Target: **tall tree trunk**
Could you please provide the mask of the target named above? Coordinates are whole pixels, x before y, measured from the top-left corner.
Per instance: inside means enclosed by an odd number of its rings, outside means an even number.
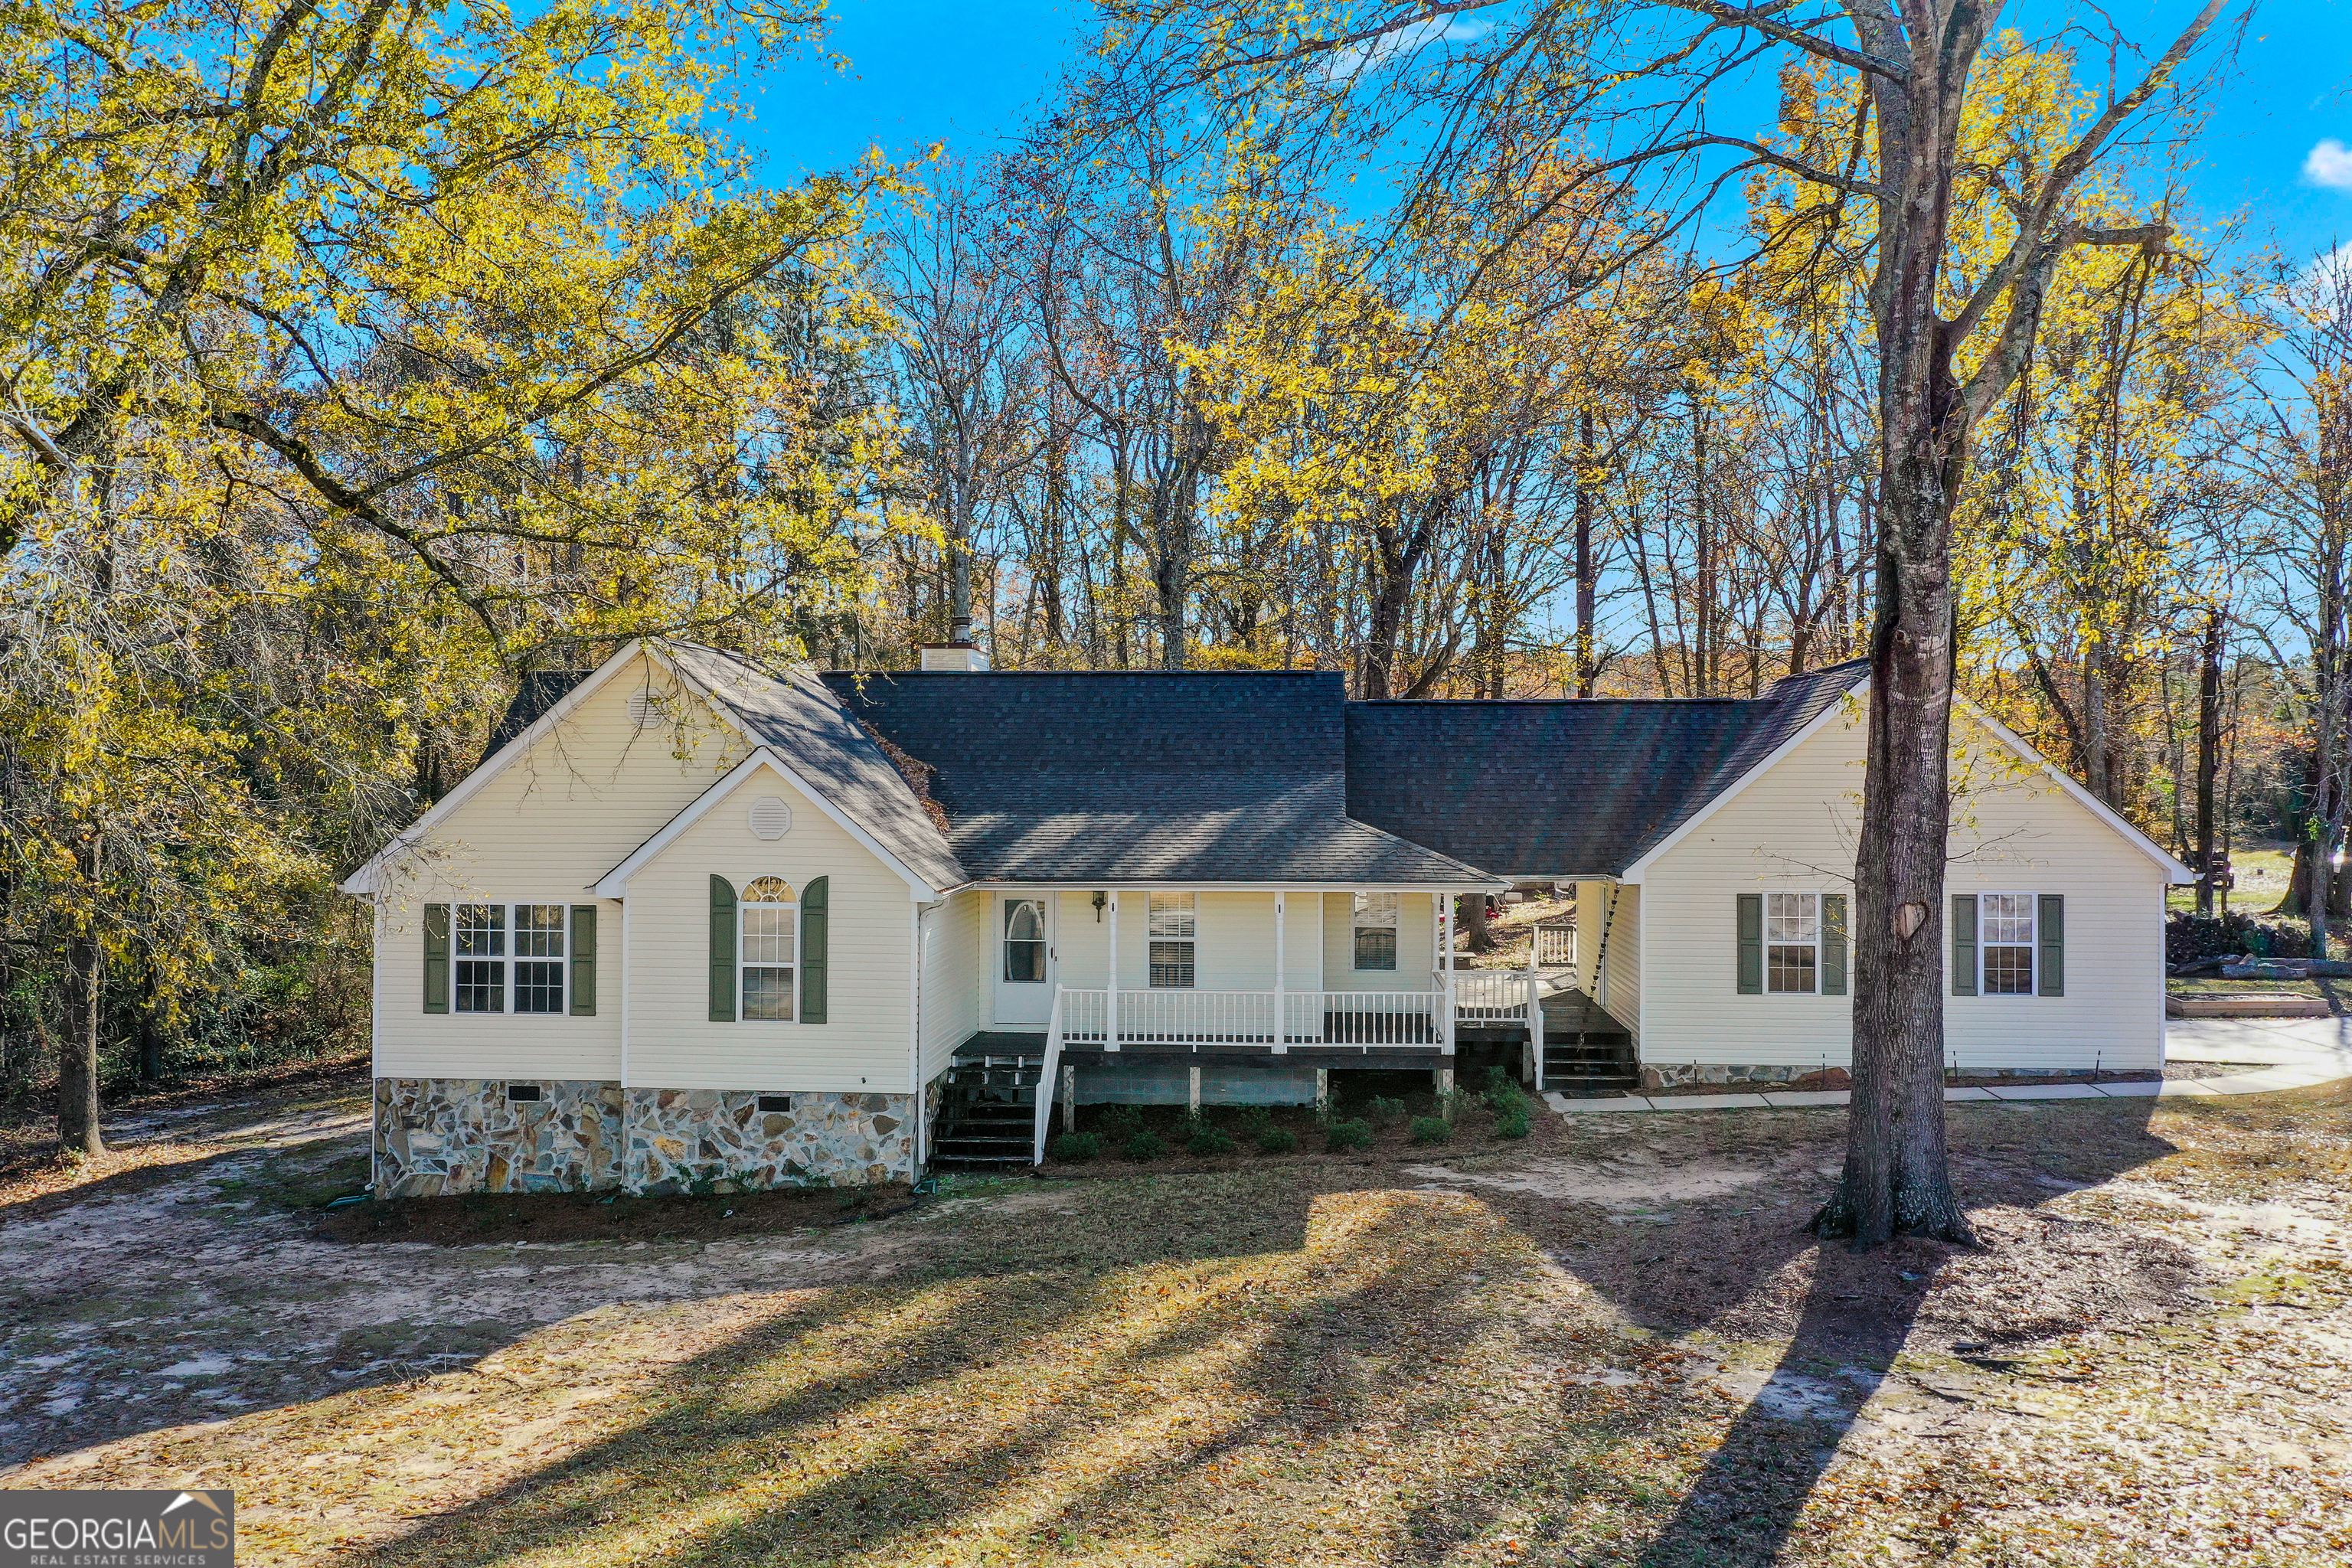
[[[1475,954],[1493,952],[1496,945],[1489,921],[1486,895],[1483,893],[1461,895],[1457,900],[1457,917],[1467,950]]]
[[[1575,696],[1591,700],[1596,693],[1598,668],[1596,633],[1597,574],[1593,544],[1593,468],[1596,461],[1594,420],[1588,406],[1579,413],[1579,464],[1574,509],[1575,642]]]
[[[2219,605],[2210,608],[2200,644],[2197,759],[2195,775],[2195,839],[2198,860],[2197,904],[2200,916],[2214,914],[2216,852],[2215,829],[2215,795],[2220,764],[2223,718],[2222,673],[2225,620]]]
[[[95,1156],[105,1152],[100,1130],[99,1058],[103,958],[96,930],[94,910],[79,918],[68,938],[67,950],[68,1027],[60,1046],[58,1108],[58,1141],[61,1149]],[[93,832],[77,856],[85,885],[94,906],[100,868],[100,843]]]

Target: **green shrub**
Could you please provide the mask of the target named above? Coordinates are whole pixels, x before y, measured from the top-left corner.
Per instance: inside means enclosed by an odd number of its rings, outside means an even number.
[[[1453,1130],[1451,1124],[1442,1117],[1430,1116],[1414,1118],[1408,1130],[1411,1140],[1416,1143],[1437,1143],[1446,1142],[1451,1138]]]
[[[1496,1128],[1497,1136],[1507,1139],[1520,1139],[1530,1135],[1530,1122],[1525,1108],[1520,1107],[1507,1114],[1497,1114]]]
[[[1272,1125],[1272,1110],[1270,1107],[1261,1104],[1244,1107],[1241,1112],[1240,1121],[1244,1131],[1255,1136]]]
[[[1266,1154],[1281,1154],[1295,1151],[1299,1143],[1295,1133],[1286,1129],[1268,1124],[1256,1131],[1255,1142],[1260,1152]]]
[[[1096,1113],[1112,1138],[1119,1138],[1139,1130],[1141,1121],[1141,1108],[1128,1104],[1112,1104],[1099,1107]]]
[[[1050,1142],[1049,1152],[1053,1158],[1060,1161],[1081,1162],[1097,1158],[1102,1152],[1103,1138],[1099,1132],[1066,1132],[1058,1135]]]
[[[1370,1147],[1372,1142],[1372,1126],[1368,1121],[1360,1118],[1333,1122],[1326,1130],[1327,1149],[1334,1152]]]
[[[1167,1144],[1160,1137],[1147,1130],[1139,1130],[1127,1139],[1122,1147],[1122,1152],[1127,1159],[1139,1162],[1160,1158],[1167,1152]]]
[[[1236,1147],[1236,1141],[1223,1131],[1203,1124],[1197,1124],[1186,1140],[1188,1152],[1197,1156],[1213,1156],[1232,1153]]]
[[[1402,1099],[1393,1099],[1375,1096],[1369,1101],[1369,1119],[1373,1124],[1383,1126],[1403,1115],[1406,1108]]]

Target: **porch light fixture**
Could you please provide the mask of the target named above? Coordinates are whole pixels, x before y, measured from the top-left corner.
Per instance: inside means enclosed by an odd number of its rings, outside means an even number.
[[[1108,890],[1096,890],[1091,900],[1097,923],[1101,923],[1108,900]]]

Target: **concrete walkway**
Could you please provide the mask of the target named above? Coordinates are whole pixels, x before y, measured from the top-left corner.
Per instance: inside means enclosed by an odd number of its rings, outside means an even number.
[[[2014,1087],[1948,1089],[1947,1101],[2023,1100],[2203,1096],[2272,1092],[2307,1087],[2352,1076],[2352,1018],[2258,1020],[2169,1020],[2167,1028],[2168,1060],[2249,1064],[2249,1070],[2205,1079],[2097,1084],[2083,1082]],[[1848,1103],[1848,1091],[1767,1091],[1696,1095],[1624,1096],[1598,1099],[1571,1099],[1551,1091],[1543,1098],[1560,1113],[1840,1106]]]

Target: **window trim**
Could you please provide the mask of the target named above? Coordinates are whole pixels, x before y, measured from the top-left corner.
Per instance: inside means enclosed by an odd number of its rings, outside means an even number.
[[[1146,905],[1146,989],[1158,990],[1198,989],[1198,917],[1197,895],[1190,890],[1147,891]],[[1154,978],[1153,949],[1162,945],[1181,945],[1185,950],[1185,984],[1181,985],[1163,985]],[[1168,913],[1182,915],[1189,934],[1162,936],[1156,929],[1158,917],[1162,911],[1158,906],[1160,900],[1170,900]]]
[[[1049,921],[1051,906],[1045,894],[1004,894],[998,899],[997,965],[999,984],[1051,984],[1052,944]],[[1011,973],[1010,959],[1012,944],[1017,940],[1038,948],[1039,973],[1034,980],[1014,979]],[[1014,911],[1025,903],[1035,907],[1038,934],[1035,938],[1014,939],[1009,932]]]
[[[797,1026],[804,1023],[803,994],[803,963],[801,889],[784,877],[772,877],[794,895],[788,903],[748,897],[751,890],[773,874],[765,874],[748,879],[735,900],[736,947],[734,969],[736,992],[735,1023]],[[753,963],[748,956],[748,934],[744,924],[750,910],[788,910],[793,957],[789,966],[768,963]],[[769,970],[788,966],[791,976],[791,1017],[783,1019],[750,1017],[745,976],[751,968]]]
[[[1350,895],[1349,972],[1353,973],[1395,973],[1401,970],[1402,897],[1398,892],[1375,889],[1358,889]],[[1391,937],[1391,961],[1387,965],[1368,967],[1360,963],[1362,934],[1368,931],[1386,931]]]
[[[2042,978],[2041,947],[2042,927],[2040,893],[2010,889],[1993,889],[1976,892],[1976,995],[1980,998],[2037,998]],[[1998,897],[2023,900],[2029,932],[2024,942],[1990,942],[1986,937],[1990,899]],[[2026,954],[2026,984],[2021,990],[1993,992],[1988,985],[1988,961],[1990,949],[1996,945],[2005,949],[2022,948]]]
[[[1823,894],[1818,889],[1787,888],[1763,890],[1762,917],[1762,994],[1819,998],[1822,995],[1822,982],[1823,968]],[[1774,941],[1772,934],[1772,900],[1782,896],[1811,900],[1812,937],[1810,942]],[[1801,990],[1774,988],[1773,952],[1776,948],[1792,949],[1809,948],[1812,955],[1811,987]]]
[[[448,948],[449,983],[447,1016],[478,1018],[499,1016],[531,1019],[572,1016],[573,954],[570,904],[527,899],[504,900],[478,899],[451,901]],[[523,954],[518,952],[520,934],[519,910],[527,908],[560,911],[553,931],[562,950],[551,957],[542,954]],[[466,988],[460,979],[461,964],[496,963],[501,970],[499,990],[500,1007],[495,1010],[471,1009],[459,1005]],[[501,952],[495,955],[467,955],[460,951],[466,927],[462,914],[468,909],[491,909],[500,911]],[[517,1007],[520,965],[525,963],[555,964],[556,1006],[523,1012]]]

